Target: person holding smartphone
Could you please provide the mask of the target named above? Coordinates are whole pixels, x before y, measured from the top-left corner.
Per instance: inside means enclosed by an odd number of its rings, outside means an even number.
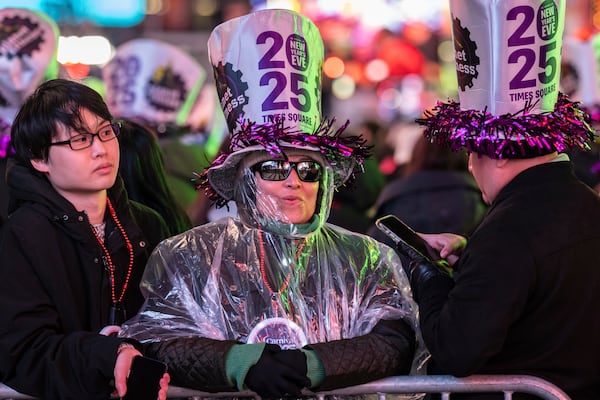
[[[115,389],[120,397],[127,393],[127,378],[134,358],[141,355],[139,344],[116,336],[120,324],[137,312],[143,301],[138,285],[148,256],[157,243],[166,237],[166,224],[159,214],[147,207],[129,200],[118,173],[119,157],[119,123],[113,119],[101,96],[91,88],[72,80],[56,79],[43,82],[22,105],[12,126],[11,145],[15,148],[8,161],[7,181],[10,197],[9,217],[3,227],[0,245],[0,272],[4,278],[0,282],[0,376],[3,383],[20,392],[43,399],[108,399]],[[168,384],[168,375],[164,375],[154,396],[164,400]]]
[[[469,151],[469,168],[490,207],[487,214],[469,239],[459,259],[454,265],[453,278],[436,266],[416,257],[410,269],[411,286],[419,308],[423,338],[431,354],[429,373],[462,376],[474,374],[525,374],[543,378],[558,386],[574,400],[595,400],[600,390],[598,362],[600,358],[598,311],[600,307],[600,229],[600,196],[576,177],[571,162],[564,152],[568,149],[589,150],[594,135],[588,115],[557,90],[566,1],[550,2],[506,0],[493,5],[483,0],[467,2],[451,1],[457,56],[458,81],[462,83],[459,102],[441,103],[420,122],[426,126],[425,135],[434,142]],[[521,81],[510,61],[514,55],[526,53],[545,61],[534,80]],[[493,53],[490,57],[473,58],[474,38],[480,38]],[[461,394],[456,399],[501,399],[502,395]],[[542,36],[535,27],[544,25],[536,16],[551,16]],[[435,242],[435,235],[428,240],[446,255],[452,250]],[[533,101],[522,88],[531,84],[531,93],[541,97]],[[479,73],[478,78],[468,74],[471,66]]]
[[[397,253],[391,248],[367,236],[351,232],[326,222],[335,188],[345,182],[369,152],[361,137],[341,135],[345,126],[334,130],[332,121],[320,120],[320,90],[323,44],[317,28],[309,19],[293,11],[267,9],[232,19],[214,29],[209,40],[209,52],[222,105],[231,133],[231,146],[200,176],[201,186],[219,206],[235,200],[239,216],[221,218],[161,242],[149,260],[141,285],[147,300],[138,315],[123,325],[122,336],[143,341],[149,355],[168,364],[173,384],[210,392],[251,390],[263,397],[299,396],[303,390],[324,390],[358,384],[393,375],[408,374],[426,352],[416,341],[416,310]],[[263,83],[272,79],[279,83],[277,101],[273,101],[273,87]]]

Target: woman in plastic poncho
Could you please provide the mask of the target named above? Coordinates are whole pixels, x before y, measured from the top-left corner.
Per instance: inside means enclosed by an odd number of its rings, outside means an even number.
[[[272,124],[248,122],[264,120],[253,114],[251,102],[243,122],[230,126],[232,137],[229,152],[223,154],[200,176],[208,195],[220,205],[234,199],[239,216],[225,218],[194,228],[159,245],[150,259],[141,285],[147,300],[139,315],[124,325],[123,334],[146,343],[150,355],[167,362],[173,385],[214,392],[251,390],[264,397],[299,395],[303,389],[318,391],[359,384],[392,375],[407,374],[423,354],[422,349],[415,351],[416,310],[398,256],[391,248],[370,238],[326,223],[334,189],[346,181],[368,153],[363,140],[357,136],[342,137],[343,128],[335,131],[326,120],[308,132],[300,126],[287,125],[281,120]],[[314,25],[306,25],[306,19],[289,10],[264,10],[241,18],[245,27],[238,30],[251,43],[245,28],[253,24],[255,30],[268,30],[270,24],[278,24],[277,33],[296,23],[302,23],[292,32],[308,34]],[[235,26],[227,32],[235,32],[238,21],[228,21]]]

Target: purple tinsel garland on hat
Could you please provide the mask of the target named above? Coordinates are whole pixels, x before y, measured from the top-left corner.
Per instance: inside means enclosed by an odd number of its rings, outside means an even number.
[[[205,193],[210,200],[215,202],[217,207],[224,206],[227,202],[212,187],[208,179],[208,169],[223,164],[228,157],[237,150],[256,145],[260,145],[269,153],[275,157],[286,156],[282,148],[287,146],[300,147],[313,146],[318,148],[320,153],[326,158],[334,170],[340,166],[348,163],[343,160],[351,158],[360,166],[370,155],[372,146],[367,145],[365,139],[357,135],[341,136],[349,124],[349,120],[336,130],[332,127],[336,119],[323,119],[315,132],[310,134],[302,131],[290,131],[290,127],[284,127],[282,121],[271,124],[259,124],[249,121],[242,122],[240,130],[232,135],[228,151],[221,153],[208,168],[198,175],[197,189],[204,188]],[[347,181],[351,181],[355,178],[353,172]]]
[[[432,111],[425,111],[425,117],[415,120],[419,124],[425,126],[424,134],[432,143],[447,144],[453,150],[457,151],[461,149],[498,159],[503,158],[522,158],[549,153],[555,151],[559,152],[570,149],[590,150],[590,144],[594,139],[595,132],[591,126],[591,117],[580,108],[578,102],[570,102],[565,94],[559,93],[554,110],[546,113],[530,114],[533,104],[529,103],[519,112],[495,116],[484,110],[462,110],[459,103],[452,100],[448,103],[438,102]]]
[[[595,125],[600,124],[600,103],[595,103],[590,106],[583,106],[581,107],[585,112],[589,114],[593,125],[594,123]]]

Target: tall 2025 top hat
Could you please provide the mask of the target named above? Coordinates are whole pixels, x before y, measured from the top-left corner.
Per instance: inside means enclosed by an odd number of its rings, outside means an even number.
[[[469,151],[495,158],[526,158],[574,148],[589,149],[594,133],[590,126],[589,116],[559,91],[562,40],[566,7],[565,0],[450,0],[453,28],[453,35],[460,102],[438,103],[432,111],[425,112],[425,117],[416,121],[426,127],[424,133],[431,141],[450,145],[455,150],[465,148]]]
[[[336,130],[332,128],[334,120],[321,120],[321,86],[324,46],[317,27],[307,18],[291,10],[267,9],[229,20],[215,27],[208,40],[209,59],[212,65],[218,94],[231,136],[230,147],[215,160],[209,168],[200,175],[199,187],[204,188],[209,198],[220,207],[233,197],[236,174],[241,160],[251,152],[266,151],[274,157],[286,157],[284,148],[294,148],[320,152],[332,167],[336,186],[343,184],[352,174],[356,163],[360,164],[370,151],[361,137],[341,135],[348,123]]]
[[[177,125],[186,118],[206,78],[206,71],[192,56],[174,45],[155,39],[142,38],[130,40],[117,48],[115,55],[102,71],[103,79],[106,85],[106,99],[112,113],[120,117],[134,119],[152,125],[170,124]]]

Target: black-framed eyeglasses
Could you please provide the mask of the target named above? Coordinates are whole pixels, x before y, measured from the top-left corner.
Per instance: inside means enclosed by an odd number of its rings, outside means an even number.
[[[116,138],[120,134],[121,123],[118,121],[114,121],[101,127],[99,131],[95,133],[84,133],[73,136],[69,140],[54,142],[50,143],[50,146],[57,145],[69,145],[72,150],[81,150],[90,147],[93,143],[94,137],[98,137],[99,140],[103,142],[107,142]]]
[[[253,172],[258,172],[262,179],[268,181],[282,181],[288,178],[293,168],[295,170],[300,180],[304,182],[316,182],[320,179],[321,173],[321,166],[318,162],[310,160],[294,162],[281,160],[269,160],[258,163],[251,167]]]

